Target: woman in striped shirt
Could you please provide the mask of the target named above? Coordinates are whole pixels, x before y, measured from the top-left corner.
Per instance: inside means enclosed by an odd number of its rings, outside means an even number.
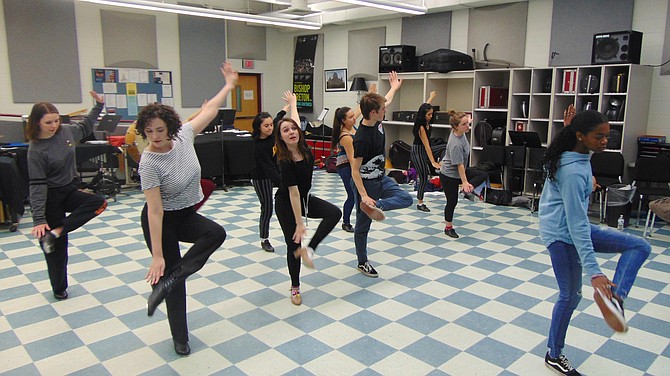
[[[154,289],[148,299],[148,315],[152,316],[158,305],[166,299],[167,313],[176,354],[187,356],[190,352],[186,315],[186,298],[185,279],[203,267],[209,257],[225,241],[226,233],[221,226],[197,213],[195,207],[203,198],[200,183],[201,170],[194,146],[194,137],[209,124],[225,101],[228,94],[235,86],[238,76],[229,62],[220,69],[227,83],[214,97],[204,104],[199,114],[187,123],[181,124],[180,118],[171,107],[156,103],[144,107],[137,118],[137,132],[150,143],[144,150],[139,166],[141,185],[147,201],[142,211],[141,222],[145,240],[153,257],[146,278]],[[179,246],[180,241],[194,244],[182,257]]]

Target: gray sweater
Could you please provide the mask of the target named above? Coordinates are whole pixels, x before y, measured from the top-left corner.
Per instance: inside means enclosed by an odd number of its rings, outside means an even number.
[[[91,134],[96,120],[105,104],[96,102],[96,106],[92,108],[83,121],[69,125],[62,125],[57,133],[47,139],[39,139],[31,141],[28,150],[28,168],[29,174],[30,196],[34,225],[46,224],[45,211],[48,188],[56,188],[66,186],[74,180],[76,176],[75,153],[75,146],[82,138]]]

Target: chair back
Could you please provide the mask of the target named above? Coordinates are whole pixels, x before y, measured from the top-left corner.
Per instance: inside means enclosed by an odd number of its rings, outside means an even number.
[[[595,153],[591,156],[590,163],[591,163],[592,173],[596,178],[601,177],[611,178],[620,180],[624,172],[625,163],[623,155],[619,152],[606,152]]]
[[[660,158],[638,158],[635,165],[635,182],[660,183],[670,183],[670,159]]]

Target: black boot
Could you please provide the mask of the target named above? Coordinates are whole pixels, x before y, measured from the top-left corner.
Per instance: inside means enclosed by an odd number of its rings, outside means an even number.
[[[191,350],[189,345],[188,342],[184,343],[180,343],[175,340],[173,340],[175,352],[179,355],[186,356],[190,354]]]
[[[175,283],[179,278],[181,269],[177,269],[168,275],[161,278],[159,280],[153,287],[153,290],[151,294],[148,299],[147,306],[147,312],[148,316],[152,316],[160,303],[164,301],[171,291]]]

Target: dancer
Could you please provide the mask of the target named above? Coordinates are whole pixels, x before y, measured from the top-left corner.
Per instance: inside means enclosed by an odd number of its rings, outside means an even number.
[[[549,349],[545,356],[545,364],[559,373],[567,375],[579,375],[562,352],[570,319],[582,296],[582,268],[586,269],[594,289],[594,298],[608,325],[616,331],[623,332],[627,330],[627,324],[624,316],[623,303],[631,288],[639,269],[650,253],[650,245],[642,238],[620,231],[602,228],[589,222],[588,213],[589,199],[593,188],[589,152],[603,152],[606,148],[610,131],[610,126],[606,117],[597,111],[585,111],[574,115],[570,124],[562,129],[550,144],[542,161],[546,178],[539,205],[539,228],[541,239],[548,248],[559,289],[559,296],[553,310],[547,345]],[[608,279],[601,271],[595,257],[595,253],[621,253],[613,280]]]
[[[352,173],[352,181],[356,188],[356,202],[360,202],[357,208],[356,224],[354,230],[354,237],[359,271],[365,275],[374,278],[378,277],[378,273],[368,261],[367,252],[367,241],[372,219],[380,221],[386,218],[383,211],[409,207],[413,201],[412,197],[405,191],[392,179],[385,175],[385,137],[382,123],[386,110],[386,105],[390,103],[395,93],[401,87],[402,81],[393,70],[389,75],[390,89],[385,98],[375,93],[369,93],[363,96],[360,103],[361,112],[363,116],[353,141],[354,149],[354,159],[350,160]]]
[[[261,249],[267,252],[274,252],[274,248],[269,241],[269,230],[270,222],[273,212],[273,201],[272,194],[273,186],[279,186],[281,180],[274,152],[275,139],[274,134],[275,125],[286,113],[291,108],[288,102],[291,92],[285,92],[284,99],[287,103],[274,119],[266,112],[262,112],[256,115],[252,122],[252,136],[255,141],[254,150],[254,163],[251,174],[252,184],[261,205],[261,209],[259,223],[259,233],[261,240]]]
[[[418,175],[417,198],[417,209],[424,212],[430,212],[430,210],[423,202],[425,190],[431,175],[431,166],[437,169],[440,169],[440,164],[436,162],[430,145],[430,139],[431,135],[434,110],[432,106],[432,102],[436,96],[436,92],[431,90],[428,100],[420,106],[414,123],[413,132],[414,138],[410,156],[412,165],[416,170]]]
[[[336,206],[311,194],[312,178],[314,157],[306,145],[303,134],[298,121],[297,103],[295,95],[291,93],[289,97],[292,118],[285,118],[280,121],[276,137],[277,157],[281,174],[281,183],[275,197],[277,217],[284,235],[287,247],[287,261],[288,269],[291,280],[291,302],[295,305],[300,305],[302,301],[300,290],[300,257],[306,266],[313,268],[313,255],[316,248],[321,242],[333,229],[341,217],[342,213]],[[308,218],[318,218],[322,219],[307,247],[301,246],[306,233],[306,220],[303,220],[303,215]]]
[[[49,277],[54,297],[58,300],[68,299],[67,286],[68,234],[82,226],[106,209],[107,203],[103,196],[83,192],[78,189],[80,184],[75,167],[75,145],[83,138],[92,134],[94,124],[104,105],[104,97],[91,90],[90,95],[97,102],[82,122],[69,125],[61,125],[59,113],[53,104],[46,102],[36,103],[32,108],[26,128],[26,135],[30,142],[28,152],[29,194],[34,225],[31,233],[38,239],[46,259]]]
[[[466,167],[469,159],[470,149],[470,144],[465,135],[470,129],[470,118],[466,113],[449,110],[451,130],[444,156],[441,162],[441,166],[439,176],[445,194],[446,202],[444,210],[445,225],[444,234],[452,238],[460,238],[453,226],[453,218],[458,199],[459,185],[460,184],[465,197],[474,201],[473,191],[477,196],[481,197],[481,191],[488,178],[488,173],[483,171]]]
[[[355,124],[357,119],[361,114],[359,106],[355,110],[348,107],[341,107],[336,110],[333,121],[333,135],[337,138],[337,142],[331,143],[331,154],[337,150],[336,159],[336,165],[337,171],[343,183],[347,196],[343,206],[343,220],[342,229],[347,232],[354,233],[354,228],[351,224],[350,219],[351,213],[353,209],[355,198],[351,180],[351,165],[349,161],[353,159],[354,152],[353,145],[353,138],[356,132]],[[376,84],[371,84],[368,93],[376,93]]]
[[[221,69],[226,85],[202,107],[201,111],[189,122],[181,124],[179,117],[172,107],[156,103],[144,107],[137,118],[137,132],[150,143],[144,150],[139,167],[142,187],[147,201],[142,211],[141,222],[145,240],[152,255],[152,262],[145,278],[152,286],[153,290],[148,299],[147,315],[152,316],[158,305],[165,299],[167,306],[167,314],[176,354],[190,355],[186,314],[186,296],[185,281],[187,277],[201,269],[214,251],[220,247],[227,235],[223,227],[197,213],[195,207],[203,198],[200,183],[200,166],[193,143],[196,134],[200,133],[216,115],[231,89],[235,87],[238,75],[227,61]],[[179,241],[193,243],[191,248],[181,257]]]

